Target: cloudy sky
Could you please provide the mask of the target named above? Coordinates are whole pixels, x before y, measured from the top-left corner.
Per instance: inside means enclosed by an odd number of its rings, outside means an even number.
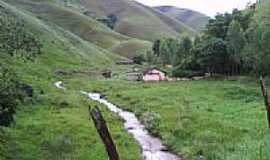
[[[219,13],[230,12],[235,8],[244,9],[248,2],[256,2],[256,0],[135,0],[142,3],[146,5],[152,6],[165,5],[171,5],[179,7],[184,8],[192,9],[208,15],[213,17],[216,13]]]

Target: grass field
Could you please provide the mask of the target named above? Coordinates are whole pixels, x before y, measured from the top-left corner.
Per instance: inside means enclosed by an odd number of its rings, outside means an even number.
[[[135,112],[143,122],[145,113],[153,113],[157,116],[153,120],[154,125],[158,120],[159,124],[154,129],[148,120],[146,126],[150,126],[153,131],[158,134],[171,149],[189,159],[195,159],[196,154],[202,150],[207,160],[268,160],[270,156],[270,133],[267,126],[266,115],[258,84],[254,81],[250,82],[246,81],[234,81],[224,80],[210,81],[201,81],[162,83],[138,83],[107,81],[92,82],[91,84],[78,83],[78,81],[72,81],[71,84],[77,84],[76,87],[89,85],[89,90],[94,89],[100,90],[107,94],[110,100],[125,109]]]
[[[78,159],[83,160],[91,159],[100,160],[106,159],[107,155],[103,145],[89,116],[88,109],[89,105],[93,106],[97,104],[75,91],[64,91],[58,90],[51,84],[46,87],[48,88],[43,88],[45,93],[35,97],[33,103],[27,103],[20,106],[16,116],[16,122],[10,128],[0,128],[1,131],[0,136],[3,142],[0,146],[0,160],[27,160],[31,159],[48,160]],[[140,148],[131,135],[127,134],[124,129],[122,122],[116,115],[109,112],[104,106],[101,107],[119,151],[121,159],[125,159],[136,160],[140,159]]]
[[[152,47],[152,43],[151,43],[148,41],[144,41],[140,40],[132,39],[133,40],[125,41],[116,45],[109,49],[113,52],[116,53],[117,53],[122,56],[132,58],[135,56],[133,55],[146,55],[147,51],[150,51]]]
[[[60,27],[48,24],[29,13],[1,1],[0,6],[6,9],[6,11],[13,13],[26,22],[26,29],[32,33],[42,44],[42,54],[32,61],[25,61],[19,57],[11,57],[4,53],[0,52],[0,64],[9,63],[9,66],[15,70],[20,80],[32,86],[35,93],[35,97],[19,105],[15,118],[15,122],[9,127],[0,127],[0,160],[59,160],[90,159],[103,160],[107,158],[106,152],[93,124],[88,115],[88,106],[96,104],[81,95],[77,90],[65,91],[57,90],[52,84],[60,78],[54,74],[55,69],[76,70],[83,70],[87,69],[94,70],[103,69],[108,67],[113,68],[114,61],[118,56],[97,46],[94,44],[84,40],[72,33]],[[128,159],[137,160],[141,158],[139,146],[131,136],[124,131],[122,121],[115,115],[107,111],[105,107],[101,107],[105,116],[119,150],[121,151],[120,155],[122,159]]]

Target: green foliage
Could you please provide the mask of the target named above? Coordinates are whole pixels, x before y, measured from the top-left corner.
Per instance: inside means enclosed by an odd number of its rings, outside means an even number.
[[[178,48],[179,42],[177,39],[167,38],[163,38],[165,39],[161,39],[160,44],[160,57],[162,61],[163,64],[172,64],[174,61],[178,52]]]
[[[132,59],[136,65],[137,64],[142,65],[143,63],[144,61],[145,63],[145,59],[144,55],[136,55],[138,56],[134,56]]]
[[[245,42],[245,37],[243,31],[242,27],[241,29],[241,24],[237,21],[233,20],[230,25],[228,30],[226,39],[228,43],[227,42],[227,46],[229,57],[229,61],[232,65],[232,67],[236,67],[241,66],[243,62],[242,53],[243,47],[245,46],[246,40]]]
[[[172,71],[172,75],[175,77],[182,77],[191,78],[195,76],[204,76],[204,72],[197,71],[191,70],[184,70],[182,66],[178,66],[174,67]]]
[[[254,16],[254,19],[251,24],[248,30],[247,31],[247,44],[245,48],[245,49],[247,53],[247,67],[251,69],[255,74],[259,74],[268,75],[270,74],[269,65],[270,67],[269,59],[270,61],[270,49],[269,45],[270,41],[270,31],[269,26],[270,28],[269,22],[270,16],[269,18],[270,11],[269,13],[270,2],[268,1],[263,1],[257,5],[256,12]]]
[[[110,28],[110,29],[114,29],[115,25],[116,24],[118,19],[116,15],[112,14],[108,15],[106,18],[98,19],[98,21],[104,24]]]
[[[154,55],[155,55],[160,58],[163,64],[183,65],[186,63],[185,60],[192,55],[189,54],[192,48],[192,42],[190,38],[188,37],[184,37],[184,38],[180,40],[171,38],[165,38],[158,40],[155,41],[152,48]]]
[[[160,56],[160,40],[158,39],[159,40],[155,40],[153,44],[152,50],[154,55],[159,56]]]
[[[147,112],[143,113],[141,118],[142,122],[145,126],[151,133],[151,134],[156,135],[158,135],[160,131],[159,130],[161,118],[159,114],[152,112]]]
[[[212,38],[204,40],[204,43],[200,46],[199,50],[199,54],[197,56],[197,61],[200,65],[202,69],[209,72],[210,73],[222,73],[223,69],[226,69],[226,61],[228,56],[227,53],[227,47],[226,42],[219,38]]]
[[[240,54],[245,44],[245,38],[241,24],[237,21],[233,20],[230,24],[229,27],[227,34],[226,39],[228,42],[228,47],[230,53],[231,51],[231,54]]]
[[[269,54],[270,50],[267,44],[270,42],[269,25],[269,17],[265,16],[265,15],[269,14],[269,3],[264,2],[261,4],[250,4],[246,9],[242,11],[234,9],[232,13],[217,14],[214,18],[210,19],[206,27],[206,29],[201,36],[196,36],[195,39],[191,40],[187,37],[182,38],[181,40],[165,38],[155,42],[153,46],[153,51],[161,60],[165,64],[173,64],[174,68],[173,71],[173,75],[185,75],[181,73],[186,70],[191,71],[201,71],[208,72],[212,74],[235,75],[254,73],[260,73],[269,74]]]
[[[25,23],[23,20],[4,9],[0,7],[0,49],[1,51],[10,55],[13,56],[21,55],[23,57],[27,59],[32,59],[38,55],[41,54],[41,44],[30,32],[25,29]]]
[[[20,92],[17,86],[18,81],[15,74],[9,69],[5,66],[4,65],[0,65],[0,126],[8,126],[13,120],[13,115],[15,114],[17,105],[18,105],[18,101],[21,97]]]
[[[216,15],[214,19],[209,20],[209,23],[207,25],[206,33],[211,36],[223,39],[225,39],[225,38],[227,34],[228,27],[232,20],[232,15],[228,13],[224,13],[226,14],[220,14]]]
[[[173,65],[175,66],[179,65],[183,67],[183,68],[187,68],[186,67],[189,63],[190,59],[192,55],[191,54],[191,50],[193,46],[191,39],[188,37],[185,37],[180,41],[176,55],[175,57],[174,55]]]

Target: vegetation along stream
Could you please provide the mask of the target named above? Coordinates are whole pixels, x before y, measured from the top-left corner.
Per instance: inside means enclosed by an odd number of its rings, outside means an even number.
[[[97,101],[100,103],[105,105],[110,111],[118,114],[125,122],[124,124],[127,131],[132,134],[134,138],[138,141],[142,149],[143,156],[145,160],[181,160],[181,158],[176,155],[169,152],[167,148],[163,145],[161,140],[158,138],[151,136],[135,115],[134,113],[126,111],[123,110],[118,107],[102,97],[100,93],[91,93],[81,92],[86,95],[93,100]],[[60,89],[65,89],[61,81],[55,83],[55,86]]]

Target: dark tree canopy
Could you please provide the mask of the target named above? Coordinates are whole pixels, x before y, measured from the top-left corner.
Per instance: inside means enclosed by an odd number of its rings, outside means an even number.
[[[180,39],[164,38],[155,41],[153,47],[153,54],[158,57],[163,64],[172,64],[174,67],[173,71],[179,75],[192,71],[196,72],[201,71],[208,72],[214,74],[221,74],[229,76],[233,75],[252,74],[252,73],[259,74],[270,75],[270,22],[269,24],[270,18],[269,1],[261,1],[257,4],[249,4],[245,10],[240,10],[234,9],[232,13],[217,14],[214,18],[210,19],[205,30],[201,35],[191,39],[187,37],[184,37]]]

